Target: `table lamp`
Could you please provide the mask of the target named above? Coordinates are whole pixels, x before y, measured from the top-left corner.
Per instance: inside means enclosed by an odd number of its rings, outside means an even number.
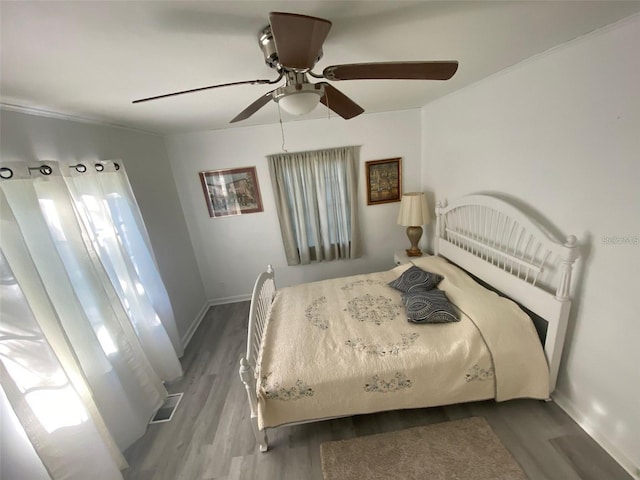
[[[422,256],[422,252],[418,247],[418,243],[423,233],[422,225],[430,223],[430,214],[425,192],[411,192],[403,194],[401,199],[401,203],[397,221],[398,224],[407,227],[407,236],[411,243],[411,248],[406,250],[407,255],[410,257]]]

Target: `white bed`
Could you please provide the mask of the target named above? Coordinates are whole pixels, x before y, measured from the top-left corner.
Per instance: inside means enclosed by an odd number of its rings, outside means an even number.
[[[569,236],[564,243],[555,241],[525,215],[498,198],[474,195],[449,204],[437,204],[436,255],[415,258],[411,263],[386,271],[294,286],[277,292],[271,267],[256,280],[250,312],[247,353],[241,360],[240,375],[249,396],[252,426],[261,451],[268,449],[266,428],[379,411],[426,407],[494,398],[499,401],[515,398],[548,398],[555,386],[570,305],[571,270],[577,255],[576,237]],[[452,324],[409,324],[399,292],[387,285],[413,265],[445,277],[438,286],[458,310],[461,320]],[[537,331],[531,319],[514,303],[477,284],[462,268],[545,320]]]

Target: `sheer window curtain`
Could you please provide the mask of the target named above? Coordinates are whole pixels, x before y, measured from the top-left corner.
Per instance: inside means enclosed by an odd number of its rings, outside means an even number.
[[[0,314],[0,378],[3,393],[12,411],[3,411],[3,417],[13,417],[18,421],[12,425],[3,424],[3,439],[26,436],[50,479],[69,479],[92,478],[103,480],[121,479],[120,469],[125,468],[127,464],[105,424],[85,379],[80,366],[60,326],[59,321],[44,289],[32,292],[31,301],[36,304],[32,310],[22,289],[17,282],[16,276],[25,276],[37,283],[37,273],[28,260],[16,268],[15,277],[4,255],[0,254],[1,293]],[[1,453],[3,478],[21,480],[26,470],[33,475],[40,470],[34,458],[22,459],[30,452],[22,449],[7,459],[5,446]],[[20,245],[11,245],[9,240],[2,244],[9,249],[20,249]],[[35,319],[34,310],[42,320],[43,328]],[[23,443],[20,447],[27,448],[29,443]],[[6,228],[4,217],[1,228]],[[43,329],[49,333],[46,339]],[[4,428],[13,430],[5,433]],[[21,254],[29,256],[24,250]]]
[[[288,265],[308,264],[314,261],[354,258],[361,256],[357,200],[357,185],[359,157],[359,146],[351,146],[314,151],[278,154],[268,156],[269,165],[283,241]]]
[[[160,380],[171,380],[181,375],[181,367],[168,334],[160,335],[164,319],[162,310],[156,311],[150,294],[160,277],[137,275],[150,262],[155,266],[151,251],[141,252],[148,241],[144,227],[136,229],[132,223],[137,211],[132,195],[112,188],[102,187],[103,196],[93,195],[82,189],[83,201],[104,206],[111,203],[110,213],[121,225],[111,227],[113,234],[109,242],[100,243],[77,214],[83,209],[72,198],[62,173],[71,169],[68,165],[46,162],[48,168],[30,168],[25,164],[2,165],[11,169],[14,177],[7,179],[5,169],[0,184],[1,311],[0,336],[0,372],[3,391],[36,452],[52,478],[121,478],[119,471],[126,463],[120,452],[143,434],[149,419],[161,404],[167,393]],[[116,250],[124,257],[127,245],[137,242],[128,261],[120,258],[111,262],[126,265],[129,285],[113,284],[111,278],[108,263],[98,252],[100,248]],[[118,173],[113,163],[105,162],[114,171],[96,173],[87,168],[86,172],[99,186],[98,177],[104,173]],[[105,216],[91,219],[102,227],[100,233],[104,238],[110,219]],[[156,345],[148,352],[145,348],[145,335],[149,343],[160,337],[163,350]],[[129,186],[122,169],[120,183]]]
[[[93,245],[135,327],[141,342],[156,371],[163,380],[173,380],[181,375],[181,367],[174,354],[167,356],[166,352],[173,349],[178,357],[183,355],[183,347],[176,328],[173,311],[156,263],[145,226],[123,166],[121,162],[106,161],[98,163],[100,171],[90,168],[84,171],[73,168],[63,170],[67,186]]]

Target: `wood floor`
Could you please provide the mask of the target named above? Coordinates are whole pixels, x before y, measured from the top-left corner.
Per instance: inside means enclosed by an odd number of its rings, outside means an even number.
[[[171,422],[150,425],[146,434],[124,453],[131,467],[123,472],[125,480],[322,480],[319,447],[321,442],[390,431],[472,416],[484,416],[495,432],[519,463],[531,480],[632,480],[630,476],[554,403],[531,400],[519,400],[500,403],[489,401],[443,407],[382,413],[269,430],[270,451],[264,454],[257,451],[248,418],[249,409],[245,391],[238,377],[238,362],[244,351],[249,302],[212,307],[196,332],[183,357],[184,378],[167,387],[171,393],[184,392],[184,396]]]

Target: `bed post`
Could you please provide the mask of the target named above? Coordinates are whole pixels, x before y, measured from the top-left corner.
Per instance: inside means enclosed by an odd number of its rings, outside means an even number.
[[[250,419],[254,435],[261,452],[266,452],[268,448],[268,441],[265,429],[260,429],[258,423],[258,401],[256,377],[256,373],[259,369],[257,365],[259,360],[263,336],[271,307],[276,291],[274,276],[274,271],[271,265],[268,265],[267,270],[259,275],[255,283],[251,298],[249,316],[246,354],[240,360],[239,374],[247,392],[250,408]]]
[[[555,297],[561,304],[559,316],[559,321],[550,326],[545,343],[545,351],[549,360],[550,384],[550,392],[553,392],[555,388],[560,364],[562,348],[564,344],[571,304],[570,296],[572,272],[573,265],[579,254],[576,236],[569,235],[563,245],[561,256],[560,273],[560,277],[556,292]]]
[[[560,268],[560,280],[556,292],[556,298],[559,300],[568,300],[570,296],[571,281],[573,265],[578,256],[577,240],[575,236],[569,235],[566,239],[562,253],[562,262]]]
[[[435,212],[436,210],[436,223],[434,255],[438,256],[439,252],[439,244],[440,238],[444,237],[444,220],[442,217],[442,212],[446,206],[448,201],[445,200],[437,202]]]
[[[266,433],[266,430],[260,430],[258,425],[257,406],[257,399],[256,384],[252,369],[247,361],[246,357],[241,357],[239,373],[246,390],[249,399],[250,409],[250,420],[253,432],[261,452],[266,452],[268,448],[268,441]]]

